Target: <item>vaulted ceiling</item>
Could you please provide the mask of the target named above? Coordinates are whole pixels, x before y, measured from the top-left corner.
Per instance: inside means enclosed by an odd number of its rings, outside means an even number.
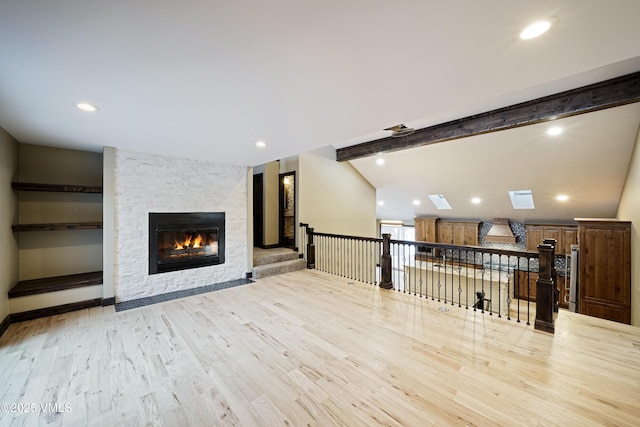
[[[445,218],[489,220],[503,217],[520,222],[570,222],[577,217],[615,217],[640,121],[640,102],[628,105],[518,128],[353,160],[351,162],[377,189],[379,219],[411,221],[415,216],[428,216]],[[535,209],[514,209],[508,191],[532,190]],[[451,206],[450,210],[438,210],[427,196],[443,194]],[[560,135],[550,136],[546,132],[557,125],[564,130]],[[568,201],[559,201],[555,198],[560,195],[568,196]],[[480,198],[480,203],[472,203],[473,198]],[[384,159],[384,165],[377,164],[378,159]]]
[[[555,93],[640,70],[640,2],[633,0],[546,0],[519,2],[510,0],[392,1],[212,1],[208,0],[107,2],[67,0],[3,0],[0,4],[0,125],[21,142],[99,151],[103,146],[252,166],[329,145],[340,148],[389,135],[381,130],[399,123],[420,128]],[[621,188],[640,117],[634,104],[593,114],[597,129],[580,125],[570,117],[565,139],[578,132],[578,139],[560,145],[536,134],[537,125],[391,154],[386,165],[408,165],[389,173],[369,168],[366,158],[351,162],[376,186],[388,209],[380,207],[378,216],[408,219],[421,214],[433,214],[425,199],[419,207],[404,203],[432,192],[445,193],[454,208],[448,217],[520,215],[525,219],[610,215]],[[548,195],[541,190],[564,183],[566,192],[577,195],[574,208],[546,206],[537,213],[515,213],[497,202],[506,190],[540,182],[535,149],[546,143],[553,144],[546,156],[554,167],[539,165],[554,172],[534,192],[537,207]],[[515,36],[525,24],[548,15],[557,17],[556,25],[542,37],[524,43]],[[491,209],[464,205],[471,192],[494,204]],[[74,108],[79,101],[95,103],[101,110],[90,115]],[[483,179],[469,178],[465,170],[481,172]],[[262,150],[254,145],[259,139],[268,143]],[[588,199],[598,198],[597,205],[582,205]],[[615,182],[605,188],[595,182]]]

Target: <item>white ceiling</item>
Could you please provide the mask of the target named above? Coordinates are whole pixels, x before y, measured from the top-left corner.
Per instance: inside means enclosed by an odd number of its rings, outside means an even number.
[[[380,129],[403,122],[418,128],[535,98],[640,70],[640,2],[636,0],[273,0],[269,1],[133,0],[128,2],[84,0],[0,0],[0,125],[20,142],[100,151],[103,146],[252,166],[333,144],[338,148],[388,135]],[[380,195],[392,201],[394,194],[399,206],[395,212],[380,211],[379,215],[407,218],[428,212],[424,203],[419,210],[405,211],[400,207],[405,193],[419,198],[433,187],[460,206],[470,189],[443,180],[456,180],[451,169],[430,176],[428,170],[408,176],[406,182],[422,181],[427,184],[417,197],[409,188],[393,190],[398,185],[392,176],[385,181],[368,173],[364,160],[352,163],[380,188]],[[524,169],[520,150],[500,160],[501,167],[480,169],[487,174],[499,172],[508,187],[532,178]],[[514,36],[525,24],[544,16],[558,16],[558,23],[547,35],[525,43]],[[620,171],[626,169],[626,163],[606,168],[605,173],[618,172],[612,179],[619,184],[612,189],[598,190],[597,196],[607,194],[587,212],[608,214],[619,192]],[[629,152],[640,115],[631,107],[616,162]],[[509,137],[521,139],[516,132],[534,132],[531,128],[481,136],[481,145],[498,145]],[[98,104],[99,113],[86,114],[73,107],[80,100]],[[543,218],[574,214],[566,211],[550,210],[540,214]],[[490,211],[477,211],[477,215],[502,216],[501,204]],[[607,136],[595,142],[609,144],[615,139],[604,128],[599,130]],[[431,150],[450,150],[442,144],[420,150],[433,157]],[[570,169],[554,182],[574,179]],[[265,150],[254,147],[257,139],[269,143]],[[456,217],[469,217],[472,211],[451,212]],[[518,143],[491,153],[515,151]],[[485,196],[485,200],[498,200],[502,192]],[[568,157],[583,156],[573,150]]]

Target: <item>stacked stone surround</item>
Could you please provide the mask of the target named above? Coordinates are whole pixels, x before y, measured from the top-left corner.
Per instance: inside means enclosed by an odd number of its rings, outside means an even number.
[[[246,277],[247,268],[247,171],[245,167],[120,150],[115,151],[115,217],[114,292],[117,301],[125,301],[204,286]],[[150,212],[226,212],[225,264],[151,275],[148,274],[149,240],[148,220]]]

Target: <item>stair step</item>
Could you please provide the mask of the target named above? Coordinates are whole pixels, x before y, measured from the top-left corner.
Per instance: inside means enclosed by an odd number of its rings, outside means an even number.
[[[306,268],[306,261],[303,259],[294,259],[292,260],[282,261],[254,267],[252,274],[252,279],[258,279],[266,277],[285,273],[295,271],[301,270]]]
[[[299,258],[298,252],[291,250],[275,251],[271,250],[261,254],[254,254],[253,261],[254,267],[259,266],[281,262],[300,259]]]

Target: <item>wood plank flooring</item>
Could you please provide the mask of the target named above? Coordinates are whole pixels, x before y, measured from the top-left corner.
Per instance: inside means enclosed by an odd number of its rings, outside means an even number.
[[[439,303],[357,282],[315,271],[307,270],[261,279],[255,283],[117,313],[110,305],[10,325],[0,342],[0,403],[38,405],[38,410],[28,413],[0,412],[0,426],[355,426],[427,426],[431,425],[508,426],[640,426],[640,328],[561,311],[554,336],[536,331],[533,327],[455,306],[442,313]],[[41,410],[39,404],[58,403],[60,412]]]

